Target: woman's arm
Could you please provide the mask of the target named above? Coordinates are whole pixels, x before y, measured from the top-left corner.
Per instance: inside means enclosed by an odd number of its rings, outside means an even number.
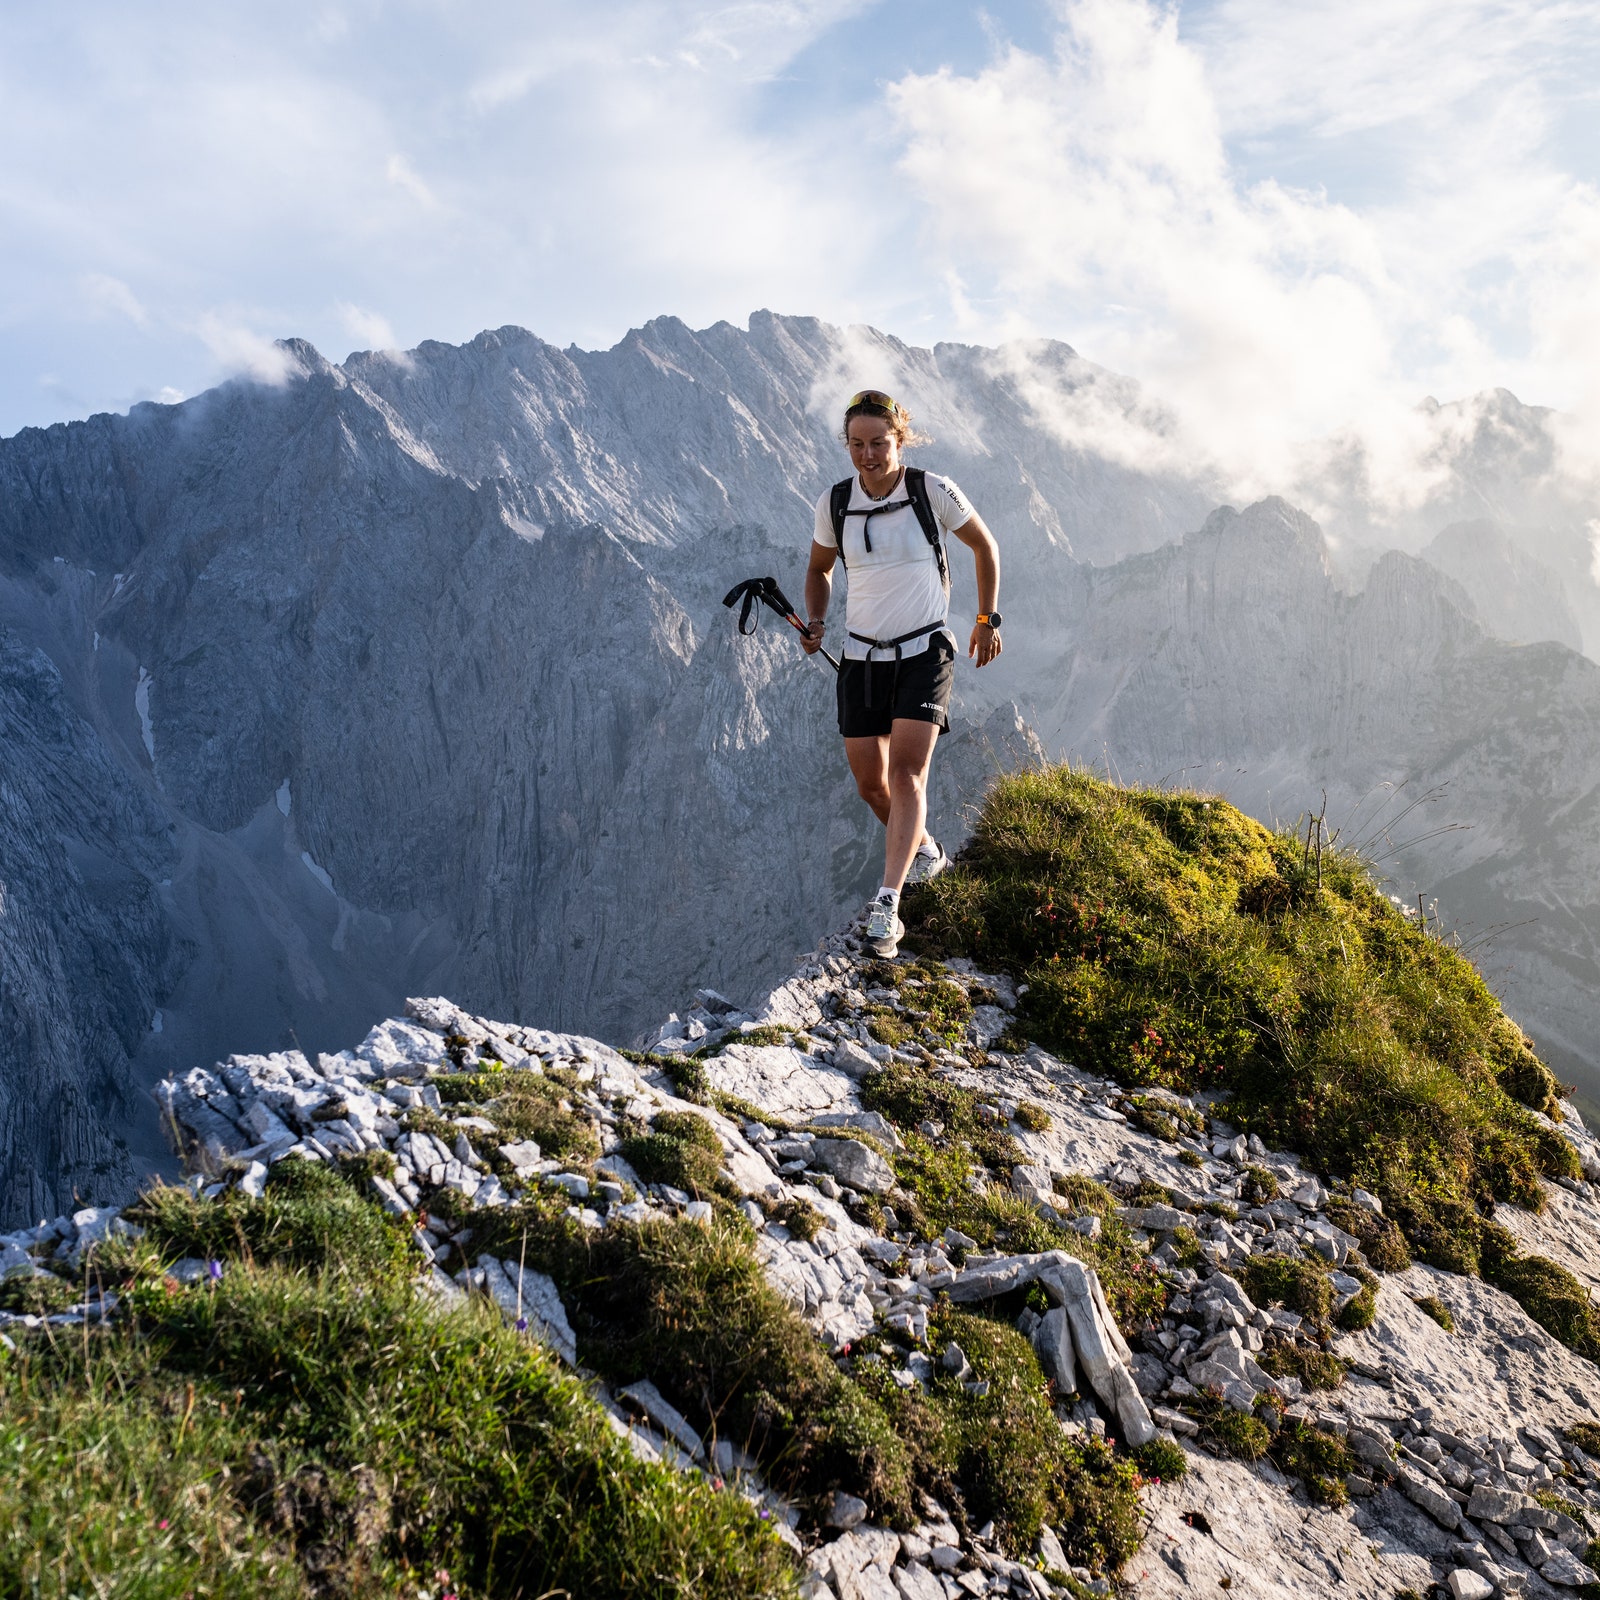
[[[804,596],[807,613],[808,627],[802,638],[803,649],[812,655],[821,648],[825,626],[825,618],[831,597],[831,573],[837,559],[837,548],[822,545],[814,540],[811,545],[809,561],[805,579]]]
[[[997,542],[979,515],[975,513],[966,523],[951,531],[951,537],[959,540],[974,552],[979,614],[985,615],[998,610],[999,554]],[[979,669],[993,660],[1003,649],[998,630],[986,624],[975,624],[969,640],[969,657],[975,657]]]

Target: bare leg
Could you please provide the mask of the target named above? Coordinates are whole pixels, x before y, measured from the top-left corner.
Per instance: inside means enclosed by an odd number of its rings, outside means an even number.
[[[903,886],[913,858],[926,833],[926,780],[940,729],[935,723],[896,717],[888,743],[888,781],[890,804],[887,831],[884,885],[899,891]]]
[[[847,760],[861,796],[888,830],[884,885],[901,889],[915,851],[922,842],[935,843],[926,831],[925,781],[939,730],[936,725],[907,719],[894,719],[891,736],[848,737],[845,741]],[[900,773],[899,808],[906,813],[902,827],[909,830],[913,843],[908,851],[897,837],[895,773]],[[896,875],[894,865],[898,854],[905,855]]]
[[[847,760],[861,796],[881,822],[887,824],[890,818],[891,796],[888,777],[890,740],[886,735],[845,738]]]

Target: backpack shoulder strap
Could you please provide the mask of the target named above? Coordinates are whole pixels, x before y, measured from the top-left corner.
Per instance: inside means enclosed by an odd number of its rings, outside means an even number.
[[[840,563],[845,565],[844,550],[844,523],[852,492],[854,479],[848,478],[835,484],[830,492],[830,515]]]
[[[927,490],[925,469],[907,466],[904,473],[904,484],[908,498],[927,539],[934,549],[942,582],[949,584],[949,572],[940,526],[933,511]]]

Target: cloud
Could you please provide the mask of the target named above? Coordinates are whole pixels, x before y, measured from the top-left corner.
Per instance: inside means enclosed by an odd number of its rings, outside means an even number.
[[[120,279],[104,273],[91,273],[83,274],[79,281],[87,305],[93,314],[99,316],[113,315],[122,317],[141,328],[148,327],[150,319],[144,307],[127,284]]]
[[[1079,370],[1033,372],[1026,343],[1004,354],[1041,417],[1071,440],[1125,459],[1184,466],[1234,498],[1287,490],[1313,502],[1328,476],[1357,469],[1379,516],[1404,514],[1440,486],[1461,414],[1417,408],[1425,392],[1470,393],[1520,372],[1547,380],[1570,349],[1569,400],[1577,395],[1600,329],[1592,237],[1570,219],[1590,217],[1596,192],[1564,174],[1544,146],[1536,82],[1485,105],[1479,98],[1491,69],[1463,59],[1505,8],[1471,2],[1451,12],[1466,41],[1453,40],[1440,8],[1401,4],[1412,23],[1399,71],[1436,57],[1425,107],[1445,122],[1420,143],[1396,145],[1400,170],[1381,194],[1341,202],[1323,188],[1247,174],[1229,133],[1308,125],[1327,138],[1378,125],[1395,83],[1385,70],[1357,75],[1360,51],[1333,48],[1334,64],[1318,63],[1313,40],[1345,25],[1322,6],[1294,26],[1243,0],[1212,15],[1211,54],[1181,34],[1178,12],[1140,0],[1068,0],[1050,54],[1008,49],[978,72],[905,75],[889,94],[904,137],[901,171],[925,204],[924,245],[961,286],[952,310],[978,337],[1055,328],[1099,365],[1140,376],[1142,391]],[[1245,104],[1218,93],[1222,35],[1238,47],[1238,64],[1220,74]],[[1272,85],[1308,79],[1306,96],[1244,87],[1262,72]],[[1550,32],[1558,7],[1532,7]],[[1302,72],[1275,71],[1297,53]],[[1370,32],[1380,10],[1359,7]]]
[[[370,350],[386,351],[396,349],[398,342],[390,323],[380,314],[342,301],[337,308],[341,324],[346,332]]]
[[[305,369],[297,357],[286,346],[245,323],[220,313],[206,312],[197,320],[194,330],[225,375],[248,376],[260,382],[278,386],[305,375]]]
[[[405,159],[400,154],[391,154],[386,165],[385,172],[389,183],[400,189],[427,209],[436,209],[439,203],[429,186],[415,173]]]

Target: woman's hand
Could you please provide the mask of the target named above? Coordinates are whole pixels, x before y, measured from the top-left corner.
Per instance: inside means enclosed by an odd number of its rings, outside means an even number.
[[[969,641],[969,658],[975,658],[977,667],[981,668],[996,658],[1002,651],[1003,647],[999,630],[986,623],[975,623]]]

